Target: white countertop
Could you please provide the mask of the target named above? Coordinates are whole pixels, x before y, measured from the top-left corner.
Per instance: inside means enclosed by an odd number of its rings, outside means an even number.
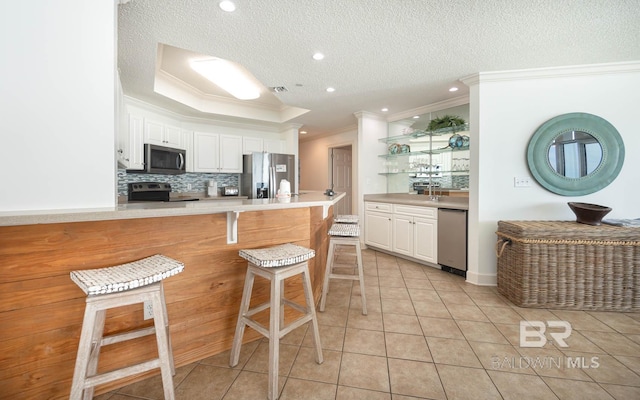
[[[212,201],[160,202],[145,202],[121,204],[113,208],[25,212],[20,214],[16,213],[0,212],[0,226],[9,226],[60,223],[110,220],[178,216],[250,211],[268,210],[322,206],[326,208],[335,204],[344,197],[346,193],[338,193],[333,196],[326,196],[323,192],[303,191],[300,195],[285,199],[250,199],[228,198]]]
[[[425,195],[401,193],[388,193],[384,194],[364,194],[364,201],[369,201],[396,204],[411,205],[428,207],[464,210],[468,210],[468,198],[464,197],[460,197],[440,196],[437,201],[430,200],[429,196]]]

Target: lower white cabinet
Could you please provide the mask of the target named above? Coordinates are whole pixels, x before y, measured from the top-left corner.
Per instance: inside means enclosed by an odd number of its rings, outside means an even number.
[[[391,204],[370,202],[365,202],[365,244],[373,246],[382,249],[391,251],[392,247],[392,208]]]
[[[365,244],[378,248],[432,263],[437,264],[437,208],[372,202],[365,202]]]
[[[393,207],[393,242],[392,251],[418,259],[433,263],[437,263],[437,208],[394,204]]]

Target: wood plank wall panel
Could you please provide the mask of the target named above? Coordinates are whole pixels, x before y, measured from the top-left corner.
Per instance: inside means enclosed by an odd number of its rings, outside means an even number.
[[[84,294],[69,278],[70,270],[99,268],[128,262],[155,254],[163,254],[185,263],[185,272],[164,281],[174,356],[177,367],[229,350],[233,337],[246,269],[246,262],[238,256],[238,249],[255,248],[290,242],[316,249],[316,256],[309,264],[315,299],[319,299],[326,259],[328,220],[322,220],[322,207],[307,208],[240,213],[238,221],[238,244],[226,244],[226,214],[6,227],[0,228],[0,399],[68,398],[86,298]],[[105,370],[154,357],[157,353],[153,336],[130,342],[106,347],[101,354],[99,370]],[[142,306],[136,305],[108,311],[105,332],[110,333],[124,331],[150,325],[151,321],[143,320]],[[304,304],[304,297],[299,277],[293,277],[284,285],[287,297]],[[269,290],[266,281],[256,280],[252,304],[268,300]],[[100,387],[98,394],[157,373],[153,371],[137,377],[129,378]],[[245,342],[261,337],[257,332],[246,329]],[[290,319],[294,313],[288,310],[285,318]]]

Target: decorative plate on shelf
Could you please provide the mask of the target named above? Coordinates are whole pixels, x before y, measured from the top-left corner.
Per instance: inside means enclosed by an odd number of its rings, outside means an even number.
[[[391,144],[388,148],[389,152],[389,154],[397,154],[401,153],[402,149],[401,150],[401,145],[397,143],[393,143],[395,144]]]

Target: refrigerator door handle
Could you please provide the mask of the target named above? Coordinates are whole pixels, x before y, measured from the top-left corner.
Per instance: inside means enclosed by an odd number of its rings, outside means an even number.
[[[275,172],[276,168],[274,167],[269,167],[269,198],[275,198],[276,196],[276,174]]]

